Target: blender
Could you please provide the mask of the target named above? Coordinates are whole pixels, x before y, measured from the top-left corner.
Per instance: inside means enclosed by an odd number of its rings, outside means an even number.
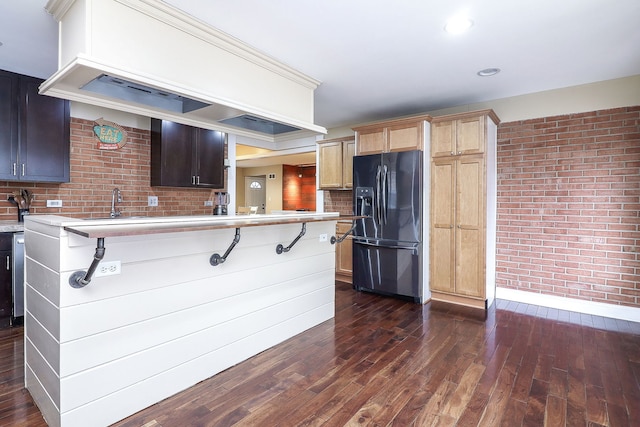
[[[227,215],[227,209],[229,202],[229,194],[226,192],[214,192],[214,200],[215,204],[213,212],[214,215]]]

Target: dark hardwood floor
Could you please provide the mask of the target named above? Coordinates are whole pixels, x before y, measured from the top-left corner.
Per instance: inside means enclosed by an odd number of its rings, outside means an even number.
[[[353,291],[348,285],[337,282],[336,318],[322,324],[116,424],[120,427],[245,426],[341,426],[346,425],[403,426],[640,426],[640,324],[500,300],[487,312],[433,302],[424,306]],[[46,425],[23,385],[23,337],[21,328],[0,331],[0,425],[37,427]]]

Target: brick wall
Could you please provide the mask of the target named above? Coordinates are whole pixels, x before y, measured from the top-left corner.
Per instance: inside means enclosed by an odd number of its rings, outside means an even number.
[[[123,203],[119,204],[124,215],[160,216],[167,215],[206,215],[212,213],[212,207],[204,207],[204,201],[213,199],[213,190],[203,189],[187,189],[156,187],[150,187],[150,132],[126,127],[130,141],[120,150],[99,150],[92,132],[93,121],[71,118],[71,179],[69,183],[55,184],[0,182],[0,191],[5,201],[0,203],[0,220],[17,220],[17,208],[5,200],[7,196],[19,188],[26,188],[36,195],[30,210],[31,214],[57,214],[78,217],[96,217],[109,216],[112,190],[116,186],[122,191]],[[46,208],[46,199],[62,199],[63,208]],[[159,207],[148,207],[147,197],[151,195],[159,196]]]
[[[640,107],[630,107],[499,124],[498,133],[497,286],[506,288],[613,304],[640,307]]]
[[[324,190],[324,212],[338,212],[342,215],[353,215],[353,210],[352,191],[348,190]]]
[[[315,176],[316,170],[316,166],[308,166],[302,167],[290,165],[283,165],[283,187],[282,191],[283,207],[284,210],[289,210],[306,209],[312,211],[316,211],[316,181]]]

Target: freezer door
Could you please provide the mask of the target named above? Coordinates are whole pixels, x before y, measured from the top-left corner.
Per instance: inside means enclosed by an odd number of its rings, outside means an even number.
[[[357,221],[356,228],[353,235],[371,238],[380,238],[381,233],[379,195],[379,182],[381,175],[381,154],[373,154],[364,156],[357,156],[353,158],[353,212],[357,215],[367,215],[367,217]]]
[[[418,243],[411,245],[391,245],[383,246],[361,240],[353,239],[353,285],[356,290],[363,291],[368,291],[381,294],[406,297],[416,302],[420,302],[421,262],[422,245]]]
[[[387,153],[383,154],[381,163],[382,175],[380,182],[380,200],[382,224],[379,238],[386,240],[409,242],[420,242],[422,238],[422,217],[421,213],[422,203],[422,151],[406,151]]]

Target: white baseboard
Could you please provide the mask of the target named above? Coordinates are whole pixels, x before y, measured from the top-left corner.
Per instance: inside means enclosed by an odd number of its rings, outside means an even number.
[[[636,322],[640,322],[640,308],[616,305],[582,300],[529,292],[498,287],[496,290],[496,298],[541,306],[593,315]]]

